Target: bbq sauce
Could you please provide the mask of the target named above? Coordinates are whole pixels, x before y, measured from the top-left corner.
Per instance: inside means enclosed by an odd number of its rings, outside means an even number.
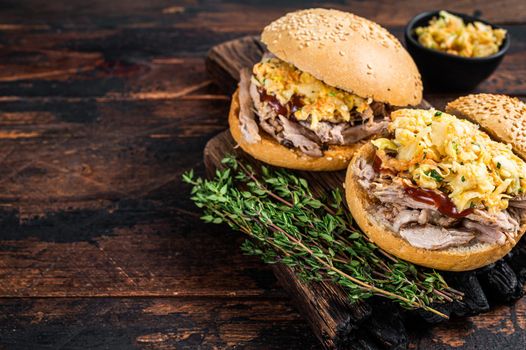
[[[303,107],[303,103],[300,96],[294,94],[291,99],[285,106],[280,103],[278,99],[274,96],[267,94],[266,90],[262,88],[258,88],[258,92],[260,96],[260,100],[263,102],[267,102],[270,107],[278,114],[287,117]]]
[[[405,193],[417,201],[434,206],[438,209],[439,212],[450,217],[457,218],[461,218],[473,213],[473,209],[471,208],[459,212],[454,204],[447,195],[442,192],[428,189],[423,189],[409,186],[405,186],[404,189]],[[376,154],[373,161],[373,168],[376,173],[380,173],[382,169],[382,159]]]
[[[288,102],[290,113],[291,114],[295,113],[296,111],[302,108],[304,104],[303,103],[300,96],[296,95],[293,95],[289,103]]]
[[[447,195],[441,192],[428,189],[423,189],[414,187],[406,186],[404,189],[406,194],[413,198],[414,200],[431,205],[436,206],[439,212],[450,217],[457,218],[461,218],[473,213],[473,208],[466,209],[460,212],[458,210],[454,204]]]
[[[373,160],[372,166],[375,172],[380,174],[384,173],[388,173],[393,175],[396,173],[391,169],[387,168],[383,168],[382,165],[383,163],[381,158],[377,155],[376,154]]]
[[[375,156],[373,162],[373,168],[376,173],[380,173],[381,171],[382,162],[381,158],[376,155]]]

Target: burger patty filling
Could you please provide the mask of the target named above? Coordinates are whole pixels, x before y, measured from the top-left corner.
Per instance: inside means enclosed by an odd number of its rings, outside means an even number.
[[[379,132],[387,126],[385,119],[387,113],[385,104],[375,102],[329,86],[305,72],[299,70],[293,66],[274,57],[265,56],[262,61],[254,66],[252,73],[248,70],[241,70],[239,89],[240,111],[239,117],[241,130],[246,140],[251,143],[260,141],[259,128],[286,147],[295,148],[310,156],[321,157],[329,145],[350,145]]]
[[[359,183],[369,194],[373,200],[368,210],[379,223],[404,239],[414,247],[435,250],[481,243],[504,244],[509,240],[513,241],[519,233],[521,224],[526,218],[526,197],[524,196],[526,165],[521,159],[514,155],[507,145],[493,141],[474,124],[440,112],[416,110],[398,110],[391,115],[393,121],[389,126],[390,137],[373,141],[376,156],[372,159],[359,158],[354,164],[352,169]]]

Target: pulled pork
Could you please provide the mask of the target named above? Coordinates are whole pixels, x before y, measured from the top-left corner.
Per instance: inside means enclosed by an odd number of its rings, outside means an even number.
[[[298,121],[294,119],[293,114],[287,115],[279,114],[273,106],[261,99],[261,93],[251,81],[251,73],[247,68],[240,72],[239,94],[240,108],[240,114],[239,118],[241,131],[247,142],[254,143],[260,141],[259,127],[281,144],[289,148],[297,148],[308,156],[319,157],[323,156],[323,150],[330,145],[350,145],[370,136],[379,133],[387,127],[387,109],[384,104],[373,102],[368,110],[361,113],[355,112],[354,122],[344,123],[319,122],[315,128],[311,128],[310,121]],[[287,109],[281,105],[279,109]]]
[[[261,140],[258,130],[258,126],[255,118],[255,114],[253,108],[253,104],[249,93],[251,74],[247,68],[240,71],[239,96],[240,109],[239,118],[239,122],[241,131],[245,139],[250,143],[255,143]]]
[[[517,234],[520,228],[520,223],[525,214],[517,203],[523,204],[525,200],[510,201],[510,207],[506,210],[491,212],[486,210],[476,209],[464,217],[460,218],[451,217],[440,213],[435,206],[418,201],[406,194],[404,190],[404,179],[390,174],[377,173],[372,166],[363,157],[353,164],[353,171],[359,184],[371,194],[376,200],[370,210],[376,212],[375,217],[381,224],[399,235],[415,247],[436,250],[479,242],[503,245],[509,239],[513,239]]]
[[[475,236],[473,233],[468,231],[455,229],[448,229],[434,225],[412,225],[401,228],[399,231],[400,236],[410,242],[414,247],[434,250],[447,248],[447,247],[463,245],[470,242]]]

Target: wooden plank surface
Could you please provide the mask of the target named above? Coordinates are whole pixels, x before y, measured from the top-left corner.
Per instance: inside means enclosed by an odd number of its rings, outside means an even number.
[[[0,329],[2,336],[2,346],[8,349],[33,349],[37,348],[90,349],[96,348],[113,349],[171,349],[224,348],[236,346],[242,346],[247,349],[258,349],[257,344],[265,344],[266,348],[283,348],[282,343],[293,344],[302,349],[315,349],[314,341],[309,329],[290,305],[271,299],[246,300],[187,298],[88,298],[48,299],[33,298],[21,300],[6,299],[0,302],[2,310]]]
[[[125,0],[84,2],[67,0],[48,1],[2,1],[0,13],[0,348],[82,348],[83,344],[93,348],[196,348],[232,347],[284,349],[318,347],[318,343],[272,275],[271,270],[253,258],[242,256],[239,250],[240,237],[224,227],[206,226],[198,222],[199,213],[187,199],[188,187],[181,185],[180,173],[195,166],[203,174],[201,155],[206,141],[226,127],[229,94],[210,83],[203,61],[208,49],[220,42],[249,34],[255,35],[271,20],[292,9],[323,5],[318,2],[296,2],[283,6],[280,1],[229,2],[151,0]],[[497,72],[479,88],[483,91],[500,91],[519,96],[525,96],[526,11],[524,1],[443,1],[377,2],[350,1],[330,4],[379,21],[399,35],[405,22],[420,10],[444,8],[471,13],[476,11],[484,17],[506,25],[513,35],[512,49]],[[513,323],[498,338],[510,345],[524,343],[523,333],[513,331],[525,328],[523,303],[491,315],[480,317],[455,327],[439,327],[430,338],[437,349],[459,345],[475,326]],[[185,310],[160,316],[142,311],[160,300]],[[436,92],[425,97],[438,106],[452,96]],[[219,328],[212,310],[220,310],[226,304]],[[484,341],[492,347],[499,343],[491,332]],[[411,346],[426,350],[430,345],[424,340]]]

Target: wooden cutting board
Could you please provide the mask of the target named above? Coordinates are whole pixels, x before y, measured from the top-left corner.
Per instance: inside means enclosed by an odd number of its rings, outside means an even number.
[[[343,290],[334,284],[326,282],[305,284],[298,279],[290,268],[280,264],[273,265],[274,272],[283,287],[289,292],[300,311],[310,324],[313,331],[326,349],[361,348],[365,349],[402,348],[441,349],[459,345],[469,349],[524,348],[524,333],[505,338],[501,334],[511,333],[505,323],[495,325],[487,322],[488,317],[468,318],[463,316],[491,312],[502,319],[517,320],[516,309],[494,308],[499,304],[512,302],[521,297],[526,274],[526,246],[523,239],[510,255],[495,264],[475,271],[463,273],[444,273],[445,278],[450,285],[464,292],[465,296],[463,302],[449,303],[438,306],[441,311],[452,316],[453,321],[445,321],[429,313],[417,311],[407,312],[391,302],[377,297],[354,305],[349,302]],[[237,84],[240,68],[250,67],[260,59],[264,48],[256,37],[245,37],[215,46],[209,52],[206,64],[211,77],[227,92],[233,92]],[[257,166],[259,162],[251,158],[236,146],[229,132],[225,131],[211,139],[205,147],[204,160],[207,171],[212,174],[215,169],[221,166],[221,159],[227,154],[233,154]],[[314,190],[323,193],[343,184],[345,171],[326,173],[299,172],[309,183]],[[456,330],[467,328],[465,339],[460,339],[463,333]],[[435,342],[436,334],[442,334],[443,338],[440,342]],[[518,315],[524,323],[524,313]]]

